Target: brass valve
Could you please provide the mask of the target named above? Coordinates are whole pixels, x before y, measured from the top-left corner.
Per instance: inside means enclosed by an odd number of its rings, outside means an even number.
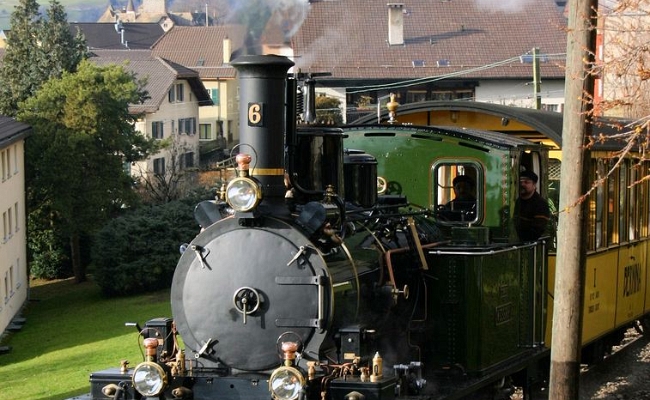
[[[150,361],[156,361],[156,350],[159,343],[157,339],[153,338],[147,338],[143,340],[143,342],[145,349],[145,355],[147,360]]]
[[[237,165],[236,171],[237,177],[248,177],[249,175],[250,162],[252,161],[252,157],[248,154],[240,153],[235,158]]]
[[[120,372],[122,373],[126,373],[128,369],[129,360],[121,360],[120,365]]]
[[[298,344],[295,342],[282,342],[281,349],[284,356],[285,361],[284,363],[287,367],[293,365],[293,360],[295,360],[298,348]]]

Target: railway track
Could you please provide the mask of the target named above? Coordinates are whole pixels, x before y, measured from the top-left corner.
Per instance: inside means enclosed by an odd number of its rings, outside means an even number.
[[[581,366],[581,370],[579,386],[579,400],[650,400],[650,343],[640,332],[634,329],[630,329],[626,333],[621,345],[614,347],[612,353],[607,355],[600,363]],[[535,390],[532,400],[549,400],[547,385],[542,385]],[[510,400],[523,400],[521,391],[517,391]]]
[[[594,400],[625,399],[646,400],[650,399],[650,344],[647,338],[635,329],[631,329],[626,332],[625,337],[621,345],[614,348],[612,353],[600,363],[583,367],[581,373],[579,400]]]

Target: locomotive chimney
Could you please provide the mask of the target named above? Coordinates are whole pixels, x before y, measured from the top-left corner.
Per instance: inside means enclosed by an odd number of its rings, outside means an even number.
[[[285,119],[287,98],[287,72],[295,64],[286,57],[273,55],[251,55],[240,57],[230,63],[237,70],[240,89],[240,152],[250,153],[252,157],[250,174],[256,178],[261,183],[264,194],[262,205],[272,203],[284,205],[284,198],[286,191],[284,180],[285,164],[285,146],[284,141],[287,124]]]
[[[403,11],[404,3],[388,3],[388,44],[392,46],[393,45],[404,45],[404,38],[403,29],[404,31]]]

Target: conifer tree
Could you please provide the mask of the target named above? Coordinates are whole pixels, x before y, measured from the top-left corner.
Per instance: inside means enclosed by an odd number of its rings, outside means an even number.
[[[61,4],[56,0],[50,1],[50,7],[47,11],[47,19],[39,12],[40,5],[34,0],[20,0],[11,17],[11,27],[8,34],[5,54],[0,72],[0,113],[7,116],[15,116],[18,109],[18,104],[36,93],[43,83],[53,77],[60,77],[64,71],[74,71],[79,63],[87,54],[84,38],[80,35],[75,36],[70,32],[66,14]]]

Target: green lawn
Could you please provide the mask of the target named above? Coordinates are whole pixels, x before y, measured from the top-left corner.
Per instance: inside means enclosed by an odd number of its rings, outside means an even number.
[[[0,398],[5,399],[39,399],[58,400],[89,392],[89,373],[111,367],[119,367],[120,360],[127,359],[132,367],[142,360],[141,340],[134,327],[125,327],[124,322],[138,322],[142,326],[147,319],[172,316],[168,290],[146,295],[111,299],[102,298],[98,287],[93,283],[74,284],[72,280],[32,284],[29,304],[24,314],[27,320],[22,330],[5,339],[2,344],[13,347],[11,352],[0,356]]]

